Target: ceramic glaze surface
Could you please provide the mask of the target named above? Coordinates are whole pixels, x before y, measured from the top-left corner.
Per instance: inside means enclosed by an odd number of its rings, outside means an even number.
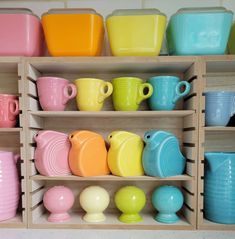
[[[144,100],[148,98],[152,95],[153,90],[152,86],[148,83],[144,83],[142,79],[135,77],[118,77],[120,78],[116,78],[112,79],[112,84],[114,89],[113,92],[112,96],[114,108],[115,110],[126,111],[134,111],[138,110],[140,103]],[[145,93],[145,90],[147,90],[147,93]]]
[[[179,175],[183,173],[185,166],[185,159],[180,150],[179,143],[178,139],[170,132],[162,131],[151,130],[146,132],[144,136],[144,140],[146,144],[143,151],[142,161],[144,170],[147,175],[152,176],[165,177]]]
[[[142,163],[141,161],[144,144],[140,136],[126,131],[114,131],[108,136],[108,140],[110,144],[110,147],[108,153],[108,164],[112,174],[119,176],[140,176],[144,174]]]
[[[209,55],[224,54],[226,49],[233,18],[233,13],[230,11],[226,11],[224,8],[220,9],[216,8],[215,10],[208,8],[194,9],[196,10],[190,9],[183,9],[183,11],[180,9],[177,13],[172,16],[169,22],[166,33],[169,51],[170,55]]]
[[[19,155],[15,155],[11,152],[5,151],[0,151],[0,221],[2,221],[10,219],[15,217],[19,201],[20,193],[20,188],[19,181],[16,164],[18,160],[20,157]]]
[[[77,88],[77,93],[76,98],[77,108],[81,111],[99,111],[102,109],[105,99],[111,95],[113,91],[113,87],[111,83],[109,82],[104,81],[100,79],[90,78],[81,78],[76,80],[75,79],[75,83]]]
[[[205,100],[206,104],[205,109],[205,120],[206,126],[226,126],[228,123],[230,119],[235,113],[235,92],[219,91],[215,91],[211,92],[206,92],[205,95]]]
[[[17,121],[17,117],[19,114],[19,101],[17,96],[8,94],[0,94],[0,128],[12,128],[16,126]]]
[[[205,167],[204,195],[204,207],[205,217],[209,220],[217,223],[230,224],[235,224],[235,190],[234,192],[235,184],[235,152],[205,152],[205,158],[206,162]]]
[[[149,107],[153,110],[173,110],[175,107],[178,100],[183,97],[187,95],[190,91],[190,84],[186,81],[180,81],[180,78],[173,76],[155,76],[147,80],[148,84],[149,82],[153,87],[153,92],[152,96],[148,99]],[[181,87],[185,87],[186,88],[182,91],[181,92]]]
[[[48,218],[49,223],[50,222],[62,222],[70,220],[70,215],[66,211],[70,210],[74,203],[74,196],[72,191],[68,188],[64,186],[55,186],[46,191],[46,192],[43,197],[43,201],[44,205],[51,214]]]
[[[70,9],[61,9],[57,11],[52,12],[53,8],[52,10],[42,16],[42,23],[44,31],[49,53],[53,56],[97,56],[101,54],[104,32],[103,20],[102,16],[98,15],[94,10],[90,9]]]
[[[57,176],[70,175],[71,173],[69,166],[68,155],[69,157],[70,144],[69,140],[68,135],[60,132],[47,130],[42,130],[37,133],[34,137],[34,139],[37,144],[35,151],[35,165],[40,174],[47,176]]]
[[[39,101],[41,106],[43,110],[48,111],[61,111],[65,110],[67,102],[75,97],[77,92],[76,89],[75,85],[71,83],[66,79],[57,77],[39,77],[36,82],[37,86]]]
[[[163,223],[173,223],[178,222],[179,218],[176,214],[176,212],[180,210],[183,204],[183,195],[182,193],[177,187],[173,186],[163,185],[165,186],[161,186],[154,190],[152,197],[152,203],[156,210],[157,209],[158,213],[155,217],[155,221],[156,220]]]
[[[228,44],[229,53],[231,54],[235,54],[235,23],[234,21],[231,29],[230,36]]]
[[[159,55],[164,35],[166,23],[166,16],[156,9],[147,9],[131,9],[125,10],[123,9],[114,11],[111,15],[107,17],[106,23],[112,54],[115,56],[155,56]]]
[[[139,213],[144,207],[146,203],[146,198],[145,194],[143,190],[137,187],[133,186],[126,186],[121,188],[116,192],[114,200],[117,207],[122,213],[122,214],[119,218],[120,221],[126,223],[136,223],[143,220]]]
[[[104,140],[102,136],[94,132],[90,131],[80,130],[82,131],[74,131],[69,135],[69,139],[71,143],[71,148],[69,152],[69,164],[73,174],[79,176],[93,176],[106,175],[110,173],[108,166],[107,159],[107,151]]]
[[[42,27],[39,18],[33,15],[31,11],[24,13],[18,12],[13,8],[8,10],[3,13],[0,12],[0,31],[2,34],[0,38],[0,55],[3,56],[40,56],[43,54],[43,50],[44,40]]]
[[[110,200],[110,198],[108,192],[103,188],[99,186],[89,186],[82,191],[79,197],[81,207],[86,211],[86,215],[82,219],[88,222],[101,222],[105,220],[105,216],[102,212],[108,207]]]

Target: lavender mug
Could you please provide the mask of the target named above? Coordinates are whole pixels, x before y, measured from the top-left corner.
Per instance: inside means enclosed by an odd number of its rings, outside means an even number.
[[[37,86],[38,93],[39,99],[40,104],[43,110],[48,111],[64,111],[66,107],[67,102],[71,99],[75,97],[77,92],[76,89],[75,85],[71,83],[67,80],[63,78],[55,77],[39,77],[36,82]]]

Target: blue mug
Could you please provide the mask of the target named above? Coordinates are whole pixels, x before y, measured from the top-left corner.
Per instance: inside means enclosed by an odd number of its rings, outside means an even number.
[[[180,78],[175,76],[154,76],[147,80],[147,82],[151,84],[153,87],[153,92],[152,96],[148,99],[148,102],[150,109],[155,110],[173,110],[175,107],[177,101],[181,98],[187,95],[190,91],[190,84],[186,81],[180,81]],[[186,86],[183,92],[181,92],[181,88],[182,86]]]
[[[235,113],[235,92],[217,91],[212,91],[210,92],[206,92],[205,95],[205,103],[206,101],[205,108],[205,122],[206,126],[226,126],[229,122],[231,115],[232,117]]]

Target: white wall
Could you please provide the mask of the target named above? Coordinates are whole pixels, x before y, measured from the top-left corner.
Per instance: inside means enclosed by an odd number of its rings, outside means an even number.
[[[167,15],[168,18],[180,8],[185,7],[195,7],[218,6],[224,6],[230,9],[235,13],[235,0],[75,0],[26,0],[28,1],[12,0],[4,1],[0,0],[0,7],[25,7],[31,9],[39,16],[46,11],[51,8],[78,7],[88,7],[96,9],[101,15],[106,16],[115,9],[120,8],[157,8]],[[198,231],[194,232],[188,231],[140,231],[128,230],[124,231],[104,230],[42,230],[20,229],[0,229],[0,239],[15,239],[13,238],[21,239],[25,238],[42,239],[48,238],[53,239],[81,239],[85,238],[100,239],[98,238],[107,239],[116,239],[120,238],[137,239],[147,238],[154,239],[158,238],[165,239],[235,239],[235,232],[218,232]]]

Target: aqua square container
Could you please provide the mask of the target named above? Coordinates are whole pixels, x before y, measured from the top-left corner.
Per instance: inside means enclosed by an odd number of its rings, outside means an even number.
[[[224,54],[227,46],[229,36],[233,18],[233,12],[226,9],[222,7],[215,7],[213,8],[184,8],[180,9],[171,17],[168,25],[166,34],[168,46],[168,50],[170,55],[217,55]]]
[[[111,49],[112,55],[117,56],[155,56],[159,55],[161,48],[165,31],[166,23],[166,16],[157,9],[120,9],[115,11],[107,17],[106,22],[107,30]]]
[[[228,44],[228,49],[230,54],[235,54],[235,21],[232,26],[231,33],[230,31],[230,36]]]

